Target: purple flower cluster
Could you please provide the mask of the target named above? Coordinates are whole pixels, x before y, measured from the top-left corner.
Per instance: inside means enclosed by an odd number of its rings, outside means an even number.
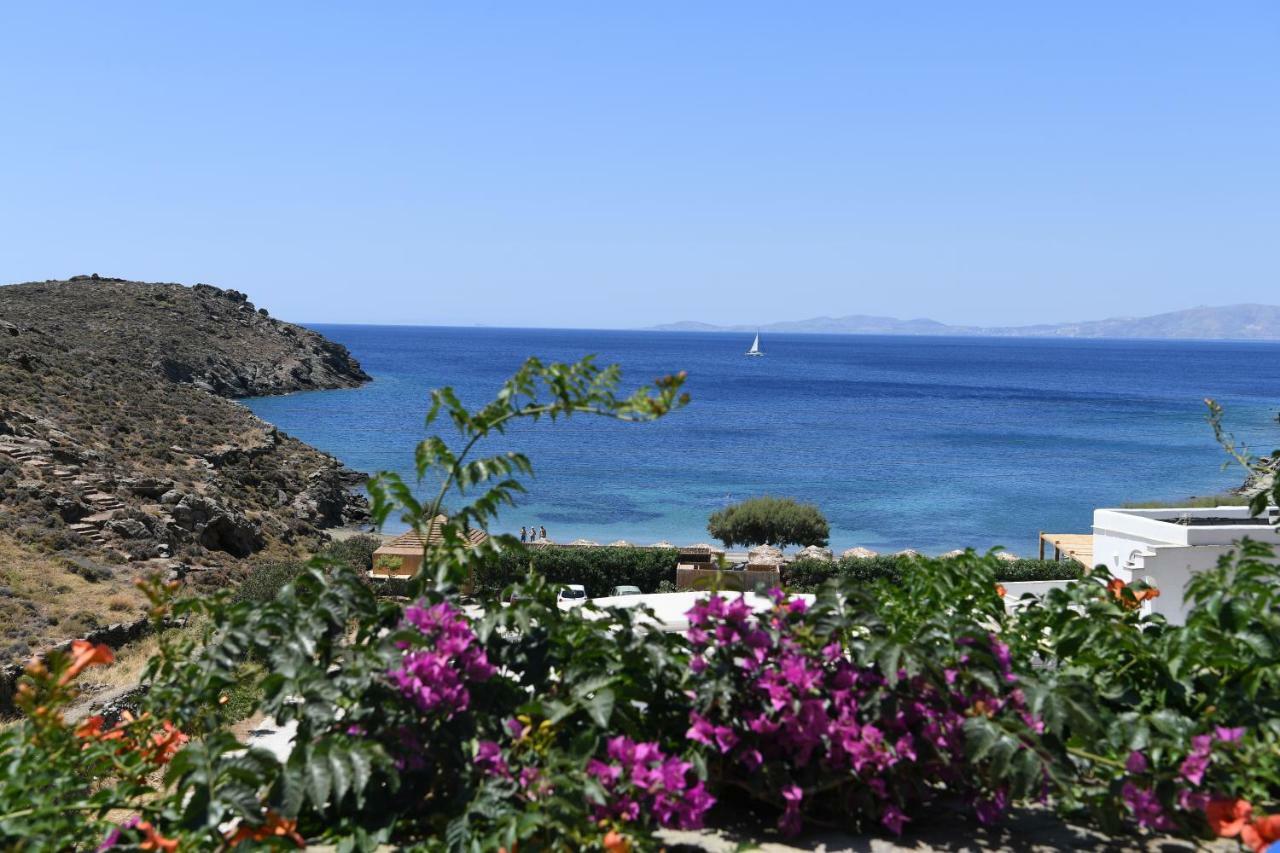
[[[544,797],[553,792],[549,782],[537,767],[527,766],[514,773],[498,742],[490,740],[483,740],[478,742],[474,764],[484,774],[514,781],[519,787],[521,796],[528,801],[535,801]],[[514,725],[518,734],[520,728],[519,723],[513,720],[508,723],[509,730]]]
[[[1189,786],[1177,789],[1176,802],[1177,810],[1190,813],[1202,813],[1212,797],[1207,791],[1197,789],[1203,784],[1205,775],[1212,762],[1215,746],[1236,744],[1243,738],[1245,731],[1243,727],[1230,728],[1218,726],[1211,733],[1191,737],[1191,750],[1178,766],[1178,777]],[[1161,831],[1169,831],[1176,828],[1176,824],[1160,800],[1153,783],[1144,778],[1152,769],[1148,757],[1142,751],[1132,751],[1126,759],[1125,770],[1132,778],[1126,779],[1121,790],[1121,800],[1133,815],[1140,827]]]
[[[422,637],[422,646],[401,643],[407,650],[399,666],[388,673],[392,683],[424,713],[437,714],[446,719],[466,710],[470,703],[469,685],[488,680],[495,672],[468,621],[458,610],[447,602],[430,606],[414,604],[405,610],[405,621],[418,629]]]
[[[1160,831],[1167,831],[1173,829],[1175,824],[1164,812],[1162,805],[1154,789],[1138,785],[1131,780],[1124,783],[1121,793],[1122,800],[1132,812],[1140,827],[1148,828]]]
[[[775,608],[757,617],[743,598],[728,599],[713,594],[688,612],[693,671],[729,679],[728,691],[709,690],[692,715],[687,736],[725,758],[722,772],[744,778],[791,779],[776,790],[784,809],[778,826],[785,833],[799,832],[819,778],[827,789],[834,774],[843,774],[882,825],[898,834],[909,819],[903,808],[917,803],[929,790],[917,781],[927,778],[968,794],[980,821],[996,822],[1007,807],[1007,791],[980,791],[965,763],[965,719],[974,715],[1015,714],[1037,730],[1040,723],[1027,713],[1006,646],[991,635],[968,641],[938,684],[924,676],[909,678],[901,671],[890,678],[876,666],[856,666],[836,638],[818,639],[804,623],[804,601],[788,599],[775,590]],[[964,675],[977,645],[985,645],[1001,690],[995,693]],[[767,762],[769,774],[756,772]]]
[[[593,816],[596,820],[611,819],[633,822],[648,814],[663,828],[700,829],[705,814],[715,802],[693,770],[693,764],[678,757],[665,754],[656,743],[636,742],[624,736],[609,739],[607,746],[607,760],[593,759],[587,764],[587,773],[601,783],[608,793],[608,802],[595,806]]]

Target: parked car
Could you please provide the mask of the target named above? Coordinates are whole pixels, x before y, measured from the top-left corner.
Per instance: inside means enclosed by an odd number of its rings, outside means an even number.
[[[611,588],[610,596],[617,596],[640,595],[642,593],[639,587],[632,585],[621,585]]]
[[[562,587],[557,594],[557,602],[560,607],[570,607],[579,606],[587,601],[587,594],[583,585],[573,584],[569,584]]]

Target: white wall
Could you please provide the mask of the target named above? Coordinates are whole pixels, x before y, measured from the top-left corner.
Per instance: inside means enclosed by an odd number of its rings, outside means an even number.
[[[1167,523],[1182,516],[1248,519],[1248,509],[1243,507],[1218,507],[1214,508],[1141,510],[1099,509],[1094,512],[1094,563],[1105,565],[1113,575],[1127,582],[1143,581],[1158,588],[1161,596],[1143,605],[1145,610],[1164,615],[1171,623],[1181,624],[1185,617],[1183,590],[1193,573],[1211,568],[1243,538],[1280,544],[1280,532],[1276,528],[1256,525],[1234,524],[1197,527]]]

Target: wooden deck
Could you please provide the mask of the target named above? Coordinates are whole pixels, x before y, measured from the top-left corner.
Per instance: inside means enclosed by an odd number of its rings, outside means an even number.
[[[1058,560],[1064,557],[1077,561],[1087,568],[1093,568],[1093,534],[1071,534],[1045,533],[1041,532],[1039,539],[1039,549],[1040,559],[1046,559],[1046,543],[1053,548],[1053,559]]]

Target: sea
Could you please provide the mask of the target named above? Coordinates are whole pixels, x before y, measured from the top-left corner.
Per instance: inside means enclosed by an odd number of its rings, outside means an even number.
[[[1265,453],[1280,445],[1280,343],[765,334],[760,359],[744,356],[753,335],[632,331],[313,325],[316,330],[347,346],[375,380],[363,387],[245,400],[255,414],[363,472],[392,470],[414,483],[414,447],[433,431],[455,440],[447,420],[425,428],[430,389],[449,386],[470,406],[485,404],[527,356],[566,362],[592,353],[603,364],[621,364],[625,389],[685,370],[692,404],[655,423],[632,424],[585,417],[520,425],[480,446],[486,454],[517,449],[530,456],[536,471],[517,507],[504,510],[496,528],[544,527],[553,541],[707,542],[707,516],[724,505],[757,495],[783,496],[818,505],[830,523],[832,548],[862,546],[885,552],[911,547],[926,553],[1001,546],[1018,555],[1034,555],[1039,532],[1089,532],[1094,508],[1207,495],[1238,486],[1244,477],[1213,440],[1204,399],[1218,399],[1237,438]],[[434,493],[439,481],[431,478],[419,490]]]

